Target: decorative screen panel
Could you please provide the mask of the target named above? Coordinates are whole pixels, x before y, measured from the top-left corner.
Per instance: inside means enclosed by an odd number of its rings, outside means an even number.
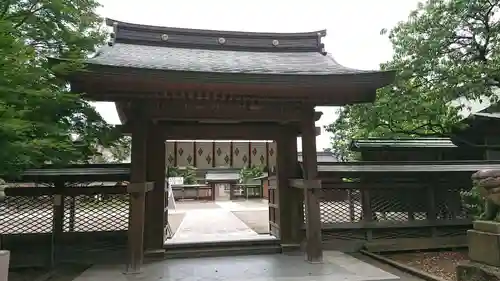
[[[249,149],[249,142],[234,142],[233,145],[233,168],[242,168],[249,165],[250,160]]]
[[[229,142],[216,142],[215,145],[215,166],[218,167],[230,167],[231,163],[231,143]]]
[[[251,164],[257,166],[266,166],[267,162],[267,158],[266,143],[264,142],[252,142],[251,145]]]
[[[194,160],[195,157],[193,152],[194,146],[193,142],[178,142],[177,145],[177,166],[180,167],[193,166],[195,165]]]
[[[213,142],[196,142],[196,167],[200,169],[211,168],[213,167]]]
[[[276,142],[271,142],[269,143],[268,144],[268,159],[269,171],[274,171],[276,168],[276,159],[277,153]]]
[[[166,142],[166,165],[169,166],[176,166],[175,160],[176,160],[175,142]]]

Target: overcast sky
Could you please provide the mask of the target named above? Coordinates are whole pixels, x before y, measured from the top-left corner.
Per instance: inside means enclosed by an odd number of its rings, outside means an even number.
[[[392,49],[387,37],[379,35],[382,28],[391,28],[399,21],[406,19],[410,11],[416,7],[418,0],[309,0],[305,1],[293,0],[286,1],[270,0],[234,1],[224,0],[168,0],[147,0],[135,1],[113,0],[100,0],[103,7],[98,10],[102,16],[122,21],[144,24],[186,28],[263,32],[303,32],[327,29],[327,36],[323,39],[326,49],[339,63],[348,67],[366,70],[379,69],[379,64],[391,59]],[[114,105],[107,103],[100,103],[95,106],[107,121],[114,124],[120,124]],[[322,127],[336,120],[335,107],[318,107],[316,111],[322,111],[323,115],[316,125]],[[323,130],[317,140],[318,151],[330,146],[330,135]]]

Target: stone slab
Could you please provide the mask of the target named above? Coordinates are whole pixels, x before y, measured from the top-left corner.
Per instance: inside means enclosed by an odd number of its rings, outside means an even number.
[[[262,236],[251,229],[231,212],[222,208],[220,209],[192,210],[186,213],[186,215],[172,239],[167,240],[167,243],[207,242],[218,241],[231,241],[243,239],[257,239]],[[270,238],[268,234],[266,238]]]
[[[469,281],[473,280],[496,281],[500,281],[500,272],[499,268],[478,263],[472,262],[464,262],[457,265],[456,272],[457,281]]]
[[[311,264],[304,261],[302,254],[283,254],[208,258],[178,259],[153,262],[144,266],[143,273],[136,275],[122,275],[123,266],[93,266],[73,281],[122,281],[137,280],[150,281],[154,280],[171,281],[231,281],[235,280],[242,281],[364,281],[372,280],[383,281],[398,281],[399,277],[378,268],[344,253],[332,251],[325,251],[323,264]]]
[[[482,221],[478,220],[473,222],[473,226],[474,230],[480,231],[483,232],[498,234],[500,234],[500,224],[499,222],[489,221]]]
[[[469,257],[471,261],[487,264],[493,266],[500,266],[500,234],[491,233],[474,230],[468,230],[467,234],[469,247]]]

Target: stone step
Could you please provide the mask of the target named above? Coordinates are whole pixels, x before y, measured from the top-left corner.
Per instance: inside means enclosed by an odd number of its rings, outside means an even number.
[[[181,249],[188,249],[196,247],[197,248],[207,248],[230,247],[260,246],[267,245],[282,245],[278,239],[270,238],[268,239],[247,239],[227,241],[199,242],[190,242],[166,244],[165,247],[166,250]]]
[[[165,258],[170,259],[190,258],[213,257],[235,256],[244,255],[255,255],[272,254],[281,253],[282,251],[281,247],[276,245],[270,245],[268,246],[258,246],[236,247],[223,247],[203,249],[192,249],[174,250],[170,250],[165,252]]]
[[[167,245],[163,257],[168,259],[181,258],[212,257],[244,255],[273,254],[283,252],[279,240],[269,240],[254,240],[234,241],[222,242],[194,243],[172,244]]]

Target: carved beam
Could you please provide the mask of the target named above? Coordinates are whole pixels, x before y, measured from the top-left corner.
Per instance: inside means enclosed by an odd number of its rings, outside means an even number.
[[[160,122],[156,125],[157,131],[155,133],[159,135],[162,134],[165,139],[186,140],[206,139],[225,140],[276,140],[280,135],[280,128],[287,125],[275,124],[247,124],[243,123],[235,124],[209,124],[203,123],[181,124],[172,124]],[[126,134],[131,134],[131,125],[126,124],[121,126],[122,132]],[[298,126],[288,125],[292,130],[297,136],[300,136],[300,131]],[[316,127],[316,136],[320,135],[321,131],[321,127]]]
[[[293,103],[269,103],[247,102],[243,101],[237,102],[202,100],[157,100],[148,102],[147,118],[154,121],[164,121],[168,120],[187,121],[224,120],[251,122],[296,122],[300,121],[301,111],[300,105]],[[125,104],[121,103],[119,107],[128,121],[139,117],[134,115],[130,110],[131,103]],[[323,112],[315,112],[315,121],[319,120]],[[121,119],[125,119],[121,115]]]

